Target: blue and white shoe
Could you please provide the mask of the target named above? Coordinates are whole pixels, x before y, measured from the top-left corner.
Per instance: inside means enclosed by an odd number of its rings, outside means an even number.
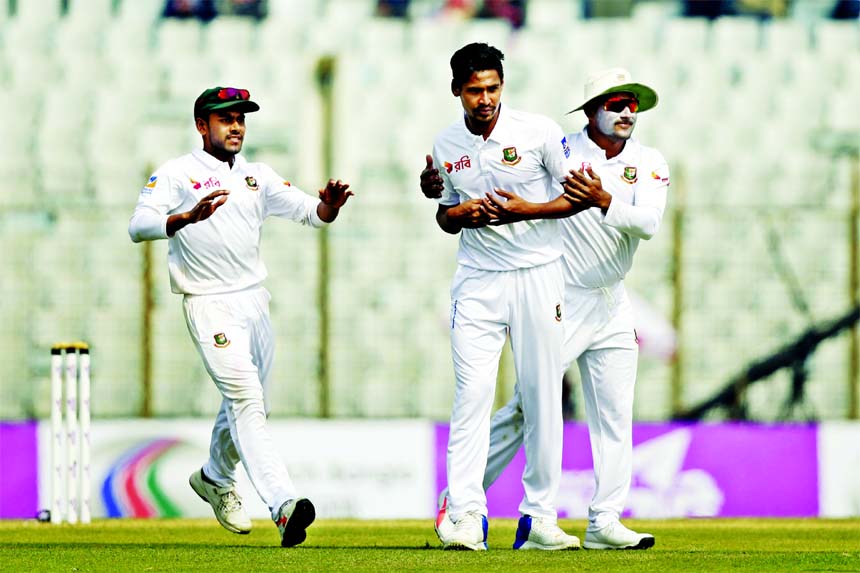
[[[580,548],[580,540],[575,536],[566,534],[557,524],[555,520],[541,518],[525,515],[520,518],[513,549],[518,550],[575,550]]]
[[[450,535],[443,543],[443,550],[463,550],[484,551],[488,549],[487,543],[488,523],[486,516],[473,511],[465,513],[454,525]]]

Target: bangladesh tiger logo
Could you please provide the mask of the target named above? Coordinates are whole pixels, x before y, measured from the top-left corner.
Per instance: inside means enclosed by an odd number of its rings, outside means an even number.
[[[556,307],[556,314],[555,318],[557,322],[561,322],[562,318],[562,313],[561,304],[557,304]]]
[[[246,176],[245,179],[246,185],[248,189],[253,191],[257,191],[259,188],[258,184],[255,178],[251,176]]]
[[[218,333],[214,335],[214,339],[215,343],[214,346],[218,348],[224,348],[230,345],[231,341],[227,338],[225,333],[221,332],[223,333]]]
[[[637,168],[634,166],[626,166],[623,171],[622,180],[627,183],[632,184],[636,182],[638,178],[637,175]]]
[[[503,149],[503,157],[502,162],[507,165],[515,165],[520,162],[521,159],[518,155],[516,147],[507,147]]]

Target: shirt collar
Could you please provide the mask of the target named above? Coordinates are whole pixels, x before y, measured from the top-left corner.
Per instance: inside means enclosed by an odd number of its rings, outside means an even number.
[[[208,168],[214,171],[225,165],[229,171],[230,167],[229,164],[218,159],[202,149],[197,149],[192,150],[192,154],[196,159],[202,163]],[[238,154],[234,156],[234,161],[232,169],[235,170],[244,164],[245,160],[241,155]]]
[[[510,131],[510,125],[511,121],[504,105],[500,104],[497,121],[492,131],[486,141],[492,140],[498,142],[502,141]],[[476,135],[469,130],[466,123],[466,116],[464,112],[460,123],[463,133],[474,140],[484,141],[482,135]]]
[[[498,115],[498,119],[488,139],[488,140],[492,139],[498,143],[504,143],[505,141],[509,141],[508,137],[510,134],[512,121],[506,107],[504,105],[500,104]]]

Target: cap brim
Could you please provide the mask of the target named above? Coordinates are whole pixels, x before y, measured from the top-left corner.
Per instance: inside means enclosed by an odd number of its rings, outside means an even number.
[[[233,110],[245,113],[256,112],[261,108],[257,103],[250,100],[233,100],[204,107],[202,111],[210,113],[217,111],[229,110]]]
[[[569,114],[581,110],[594,100],[615,93],[633,93],[636,97],[639,103],[638,113],[646,111],[656,107],[658,100],[657,93],[651,88],[642,84],[636,83],[624,84],[607,89],[588,100],[566,114]]]

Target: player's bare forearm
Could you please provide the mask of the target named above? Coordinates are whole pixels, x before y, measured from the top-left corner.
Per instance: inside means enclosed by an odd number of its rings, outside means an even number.
[[[187,213],[182,213],[170,215],[167,220],[166,229],[167,235],[172,238],[175,234],[175,233],[191,223],[188,211]]]
[[[329,206],[322,202],[320,202],[317,207],[317,214],[321,220],[327,223],[331,223],[336,219],[340,209],[335,207]]]
[[[573,203],[567,199],[566,195],[561,195],[552,201],[538,205],[537,212],[539,215],[533,218],[555,219],[565,218],[576,214],[586,209],[583,205]]]
[[[172,237],[177,232],[189,224],[193,224],[207,219],[213,215],[217,209],[226,202],[230,192],[227,190],[219,189],[202,198],[192,209],[187,212],[169,215],[166,226],[167,236]]]
[[[491,225],[502,225],[527,220],[565,218],[584,209],[572,203],[562,195],[551,201],[543,203],[530,202],[515,194],[499,189],[495,189],[496,196],[488,193],[484,201],[490,216],[494,219]]]
[[[479,228],[484,227],[491,223],[494,218],[488,211],[482,199],[471,199],[457,205],[452,206],[440,205],[437,211],[437,223],[445,232],[453,234],[459,233],[462,228]]]
[[[461,231],[462,227],[455,222],[450,220],[448,216],[449,207],[447,206],[440,205],[437,211],[436,218],[437,223],[440,228],[447,233],[452,234],[457,234]]]

